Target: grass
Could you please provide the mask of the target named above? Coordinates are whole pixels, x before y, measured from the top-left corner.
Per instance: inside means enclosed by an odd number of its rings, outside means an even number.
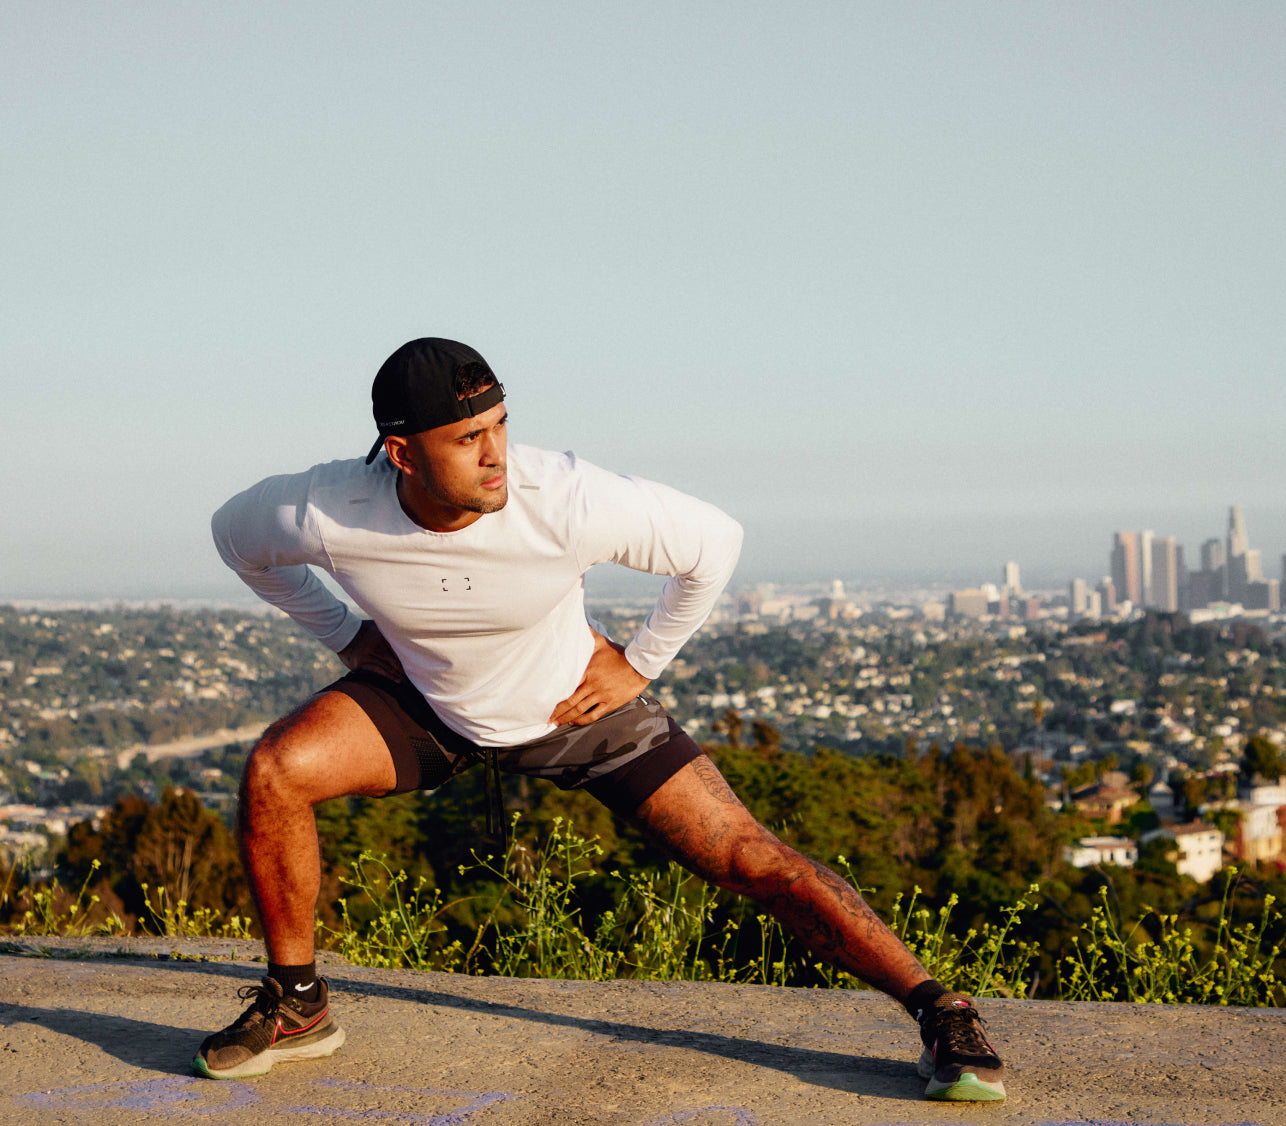
[[[526,848],[514,833],[503,855],[479,857],[460,870],[483,888],[467,915],[478,920],[462,931],[460,901],[447,902],[440,890],[391,867],[381,855],[363,851],[345,880],[353,894],[341,900],[339,927],[318,927],[318,944],[334,949],[359,966],[589,980],[624,978],[863,988],[858,979],[818,962],[789,938],[775,920],[742,900],[720,893],[674,864],[663,870],[600,872],[601,847],[556,818],[539,847]],[[1088,922],[1056,962],[1058,999],[1270,1006],[1286,1005],[1286,988],[1273,969],[1283,947],[1268,936],[1281,932],[1282,915],[1269,895],[1257,920],[1233,925],[1231,903],[1235,879],[1229,878],[1209,938],[1173,916],[1151,911],[1128,925],[1118,918],[1104,888]],[[1035,884],[1001,913],[1001,921],[960,931],[951,925],[957,897],[935,910],[919,902],[920,888],[895,901],[890,925],[931,974],[950,988],[976,996],[1027,997],[1034,992],[1038,944],[1016,937],[1022,920],[1041,900]],[[99,866],[97,862],[74,897],[56,883],[24,892],[30,905],[8,931],[18,935],[127,935],[127,927],[116,915],[91,923],[97,898],[86,891]],[[140,923],[148,932],[168,937],[253,938],[251,919],[170,901],[164,888],[144,888],[149,916]],[[606,885],[612,902],[593,911],[586,904],[602,897]],[[845,858],[836,867],[862,893]]]

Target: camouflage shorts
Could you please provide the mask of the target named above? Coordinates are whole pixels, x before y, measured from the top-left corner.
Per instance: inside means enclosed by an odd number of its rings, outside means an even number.
[[[361,706],[383,736],[395,763],[398,783],[392,793],[434,789],[477,762],[493,770],[545,778],[564,789],[584,788],[615,811],[626,816],[671,776],[703,752],[651,696],[644,694],[587,726],[561,726],[541,739],[511,747],[480,747],[448,728],[414,687],[367,672],[353,672],[326,689],[343,692]]]

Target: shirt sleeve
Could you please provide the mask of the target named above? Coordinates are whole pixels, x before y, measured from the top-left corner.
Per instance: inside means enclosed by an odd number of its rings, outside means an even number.
[[[310,565],[325,568],[328,561],[323,544],[308,516],[309,473],[270,477],[230,499],[212,516],[212,529],[215,545],[222,559],[259,597],[285,612],[312,636],[337,653],[355,638],[361,620],[323,584]]]
[[[654,680],[708,617],[734,570],[742,542],[742,526],[717,507],[661,484],[634,477],[619,476],[577,460],[578,482],[572,509],[573,535],[582,571],[599,562],[612,562],[649,573],[670,576],[645,624],[625,649],[626,660],[642,675]]]

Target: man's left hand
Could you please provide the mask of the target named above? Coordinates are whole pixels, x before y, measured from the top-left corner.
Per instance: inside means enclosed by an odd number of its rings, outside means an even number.
[[[650,680],[634,670],[625,658],[623,647],[594,632],[595,647],[579,685],[573,694],[556,706],[549,720],[555,724],[586,725],[617,709],[644,691]]]

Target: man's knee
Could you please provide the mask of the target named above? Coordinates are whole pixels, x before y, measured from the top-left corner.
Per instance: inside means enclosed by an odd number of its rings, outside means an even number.
[[[311,804],[348,794],[379,796],[391,792],[396,786],[396,772],[389,749],[370,718],[345,694],[329,692],[316,697],[292,713],[269,726],[248,757],[241,785],[241,802],[261,805],[278,801],[294,805],[303,802]]]
[[[802,874],[808,862],[796,851],[778,839],[764,827],[756,825],[754,830],[740,833],[729,842],[723,867],[723,878],[717,881],[723,886],[754,897],[774,894]]]
[[[268,728],[252,749],[243,771],[241,789],[242,799],[261,800],[273,797],[301,797],[316,779],[319,768],[316,749],[305,733],[295,731],[282,720]]]
[[[243,773],[241,789],[243,799],[259,800],[276,798],[316,801],[324,794],[327,756],[322,701],[314,699],[270,725],[256,743],[247,760]]]

